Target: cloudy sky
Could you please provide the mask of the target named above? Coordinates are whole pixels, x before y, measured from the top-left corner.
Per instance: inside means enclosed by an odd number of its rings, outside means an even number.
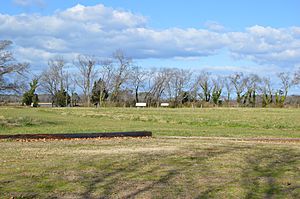
[[[224,1],[216,0],[114,0],[99,1],[83,0],[79,1],[71,0],[64,1],[58,0],[0,0],[0,40],[7,39],[14,41],[13,50],[19,60],[30,62],[34,71],[41,71],[47,64],[47,60],[58,55],[63,55],[66,59],[71,60],[78,54],[87,54],[102,57],[109,56],[117,49],[122,49],[140,65],[146,67],[178,67],[212,71],[218,73],[231,73],[236,71],[251,72],[270,76],[282,71],[293,71],[300,66],[300,0],[228,0]]]

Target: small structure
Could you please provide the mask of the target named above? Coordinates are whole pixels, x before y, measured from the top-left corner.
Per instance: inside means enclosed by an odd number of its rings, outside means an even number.
[[[38,107],[52,107],[52,103],[42,102],[40,103],[38,103]],[[33,103],[31,103],[31,107],[33,107]]]
[[[145,103],[136,103],[136,107],[146,107],[147,104]]]
[[[161,103],[161,107],[169,107],[169,103]]]
[[[52,103],[38,103],[39,107],[52,107],[53,106]]]

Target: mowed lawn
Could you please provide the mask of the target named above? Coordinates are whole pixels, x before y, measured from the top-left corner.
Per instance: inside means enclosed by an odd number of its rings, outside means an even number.
[[[0,107],[0,134],[50,133],[72,133],[122,131],[143,130],[152,131],[154,135],[198,136],[239,137],[281,137],[300,138],[300,109],[282,109],[238,108],[208,108],[200,109],[184,108],[180,109],[162,108],[103,108],[99,109],[95,108],[21,108]]]
[[[42,141],[32,142],[0,141],[1,154],[0,159],[0,198],[111,198],[227,198],[300,198],[300,147],[298,143],[260,142],[250,141],[246,142],[223,139],[163,137],[153,138],[122,138],[95,140]]]

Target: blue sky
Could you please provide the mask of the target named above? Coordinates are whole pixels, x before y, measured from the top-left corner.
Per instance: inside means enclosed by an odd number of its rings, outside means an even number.
[[[190,0],[186,1],[182,0],[111,0],[102,1],[92,0],[85,0],[77,1],[71,0],[63,1],[59,0],[37,1],[24,1],[0,0],[1,4],[0,9],[0,13],[15,14],[25,12],[29,13],[36,12],[48,15],[53,13],[56,10],[63,10],[73,6],[79,3],[88,6],[92,6],[99,3],[111,7],[127,10],[144,15],[150,19],[150,25],[156,28],[160,28],[179,27],[183,28],[192,27],[202,27],[205,22],[210,21],[216,21],[227,27],[237,30],[242,30],[247,26],[257,25],[277,27],[300,26],[300,16],[299,12],[300,0],[225,0],[227,1],[213,0],[208,1],[200,0]],[[16,2],[34,2],[27,5],[29,6],[21,6]],[[40,6],[36,2],[42,2]]]
[[[146,67],[172,67],[191,68],[195,70],[208,70],[218,74],[225,74],[240,71],[249,73],[254,72],[267,76],[273,76],[276,72],[287,71],[293,71],[300,67],[300,0],[229,0],[225,1],[215,0],[206,1],[196,0],[185,1],[181,0],[107,0],[103,1],[91,0],[72,1],[50,0],[0,0],[0,39],[11,39],[14,43],[14,50],[18,59],[30,62],[34,71],[40,71],[46,67],[48,59],[59,54],[65,57],[71,61],[77,54],[91,54],[101,57],[110,56],[114,50],[121,48],[139,64]]]

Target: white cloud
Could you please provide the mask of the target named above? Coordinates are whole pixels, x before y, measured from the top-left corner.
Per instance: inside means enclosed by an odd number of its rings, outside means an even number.
[[[105,7],[104,5],[100,4],[93,6],[85,6],[78,4],[77,5],[64,11],[57,13],[57,17],[65,21],[75,21],[78,23],[83,23],[89,25],[95,25],[99,27],[99,29],[115,29],[115,30],[119,29],[138,27],[142,27],[146,24],[147,20],[144,16],[138,15],[132,14],[134,13],[119,10],[115,10],[111,8]]]
[[[11,39],[15,43],[18,55],[21,59],[25,59],[33,63],[47,62],[50,57],[59,54],[69,57],[79,53],[88,54],[99,56],[107,56],[111,55],[113,51],[120,48],[125,50],[127,54],[135,58],[197,58],[216,54],[225,49],[229,50],[233,57],[237,59],[248,59],[260,64],[281,65],[294,65],[300,63],[300,27],[280,28],[265,27],[256,25],[245,29],[245,31],[237,32],[229,32],[225,31],[223,26],[215,22],[206,23],[208,29],[199,29],[191,28],[187,29],[173,28],[158,30],[147,27],[147,18],[143,16],[127,11],[106,7],[101,4],[93,6],[84,6],[79,4],[63,11],[57,11],[52,15],[46,16],[35,14],[28,14],[12,15],[0,14],[0,39]],[[24,4],[30,1],[23,1]]]
[[[118,10],[106,7],[100,4],[95,6],[84,6],[79,4],[64,11],[58,11],[50,16],[45,16],[34,14],[8,15],[0,14],[0,32],[3,38],[12,39],[16,44],[26,48],[33,48],[53,53],[77,53],[92,54],[102,56],[110,55],[114,50],[120,48],[125,50],[130,55],[135,58],[145,58],[149,57],[166,58],[178,56],[184,57],[189,56],[206,56],[214,53],[225,45],[227,41],[226,35],[199,29],[183,29],[173,28],[161,30],[150,29],[146,27],[147,19],[143,16],[134,14],[128,11]]]
[[[225,27],[219,23],[214,21],[206,21],[208,22],[204,22],[206,23],[204,24],[206,28],[213,31],[220,32],[225,31]]]
[[[231,43],[229,47],[231,51],[233,56],[237,58],[245,58],[256,62],[262,64],[289,65],[300,63],[300,42],[299,31],[298,27],[274,29],[276,28],[257,26],[252,26],[254,27],[247,28],[245,32],[236,32],[228,33]]]

